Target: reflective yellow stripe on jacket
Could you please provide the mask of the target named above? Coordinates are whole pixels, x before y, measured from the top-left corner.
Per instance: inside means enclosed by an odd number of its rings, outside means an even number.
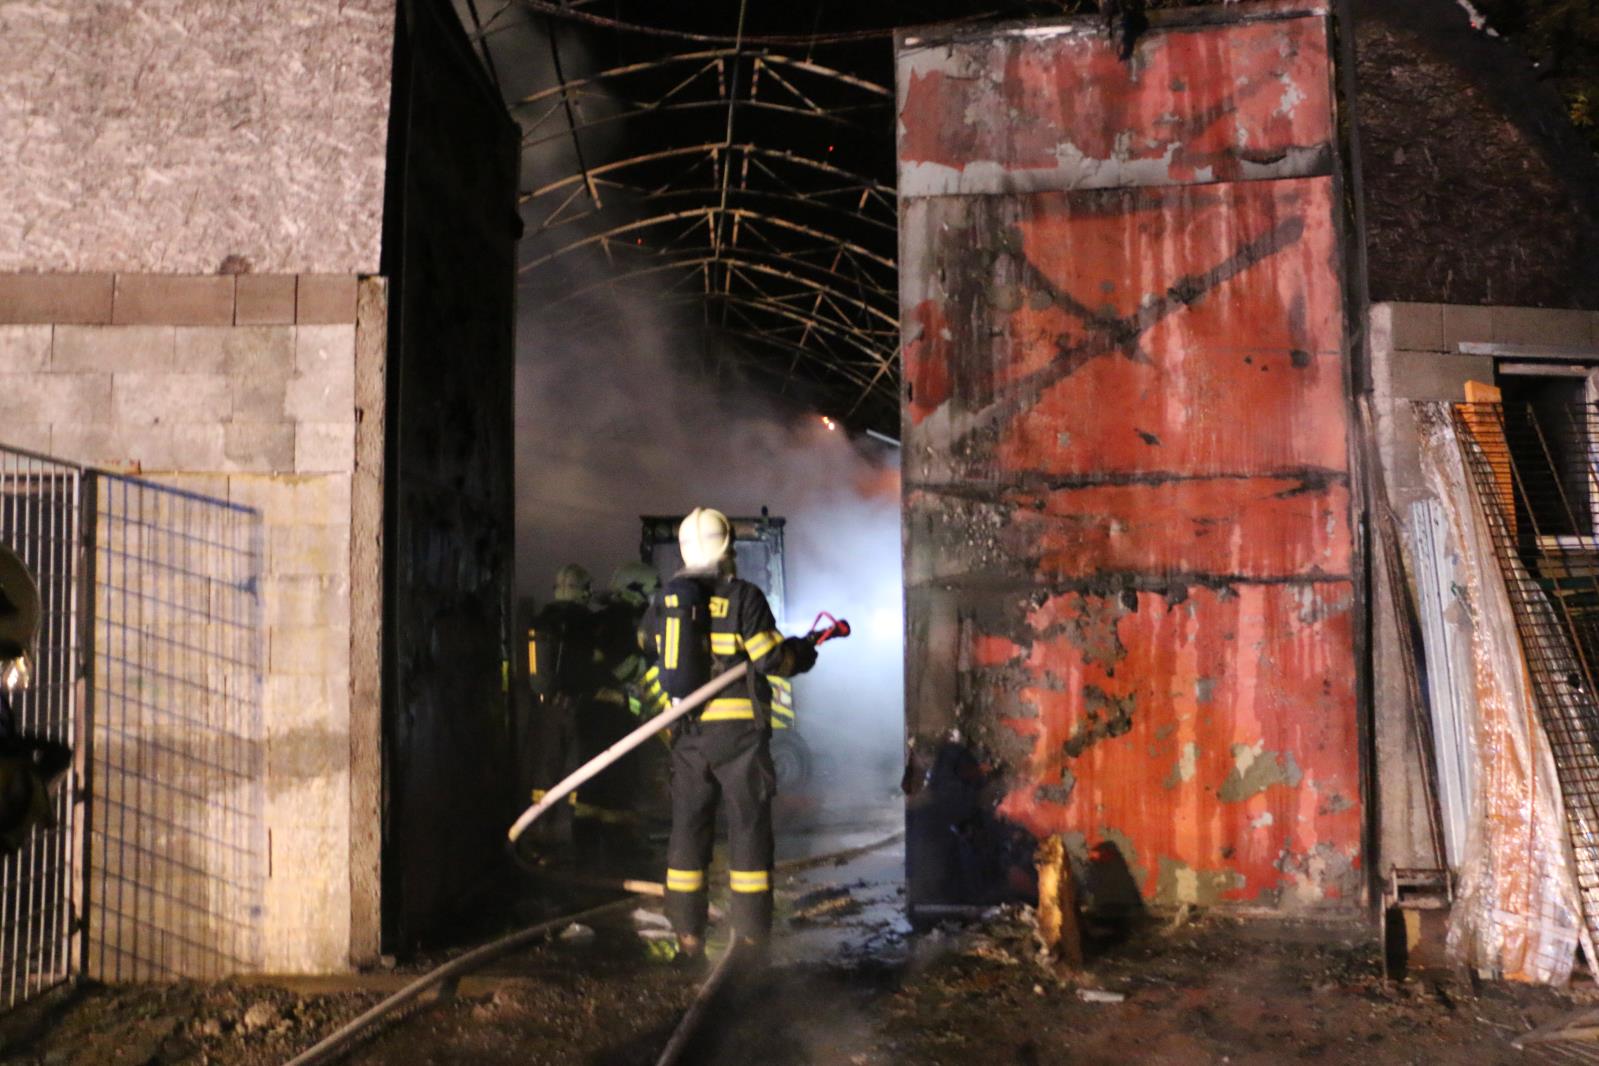
[[[747,697],[736,698],[726,697],[712,700],[705,711],[700,716],[700,720],[707,722],[745,720],[753,720],[755,716],[752,701]]]
[[[772,629],[757,634],[744,641],[745,649],[751,661],[757,661],[769,654],[783,642],[784,638],[779,631]]]
[[[793,727],[795,723],[795,713],[792,686],[788,679],[770,675],[766,679],[772,690],[771,715],[772,729],[785,729]]]
[[[670,700],[659,682],[659,667],[652,666],[645,673],[642,684],[643,701],[646,710],[653,715],[664,711],[670,704]]]
[[[664,667],[669,670],[675,670],[678,666],[680,637],[680,620],[674,617],[666,619],[665,630],[665,645],[663,653]]]

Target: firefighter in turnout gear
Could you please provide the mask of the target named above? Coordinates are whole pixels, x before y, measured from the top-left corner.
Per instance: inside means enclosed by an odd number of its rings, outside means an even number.
[[[643,617],[660,585],[660,580],[654,569],[642,562],[630,562],[617,567],[611,575],[608,592],[598,611],[600,631],[608,668],[614,679],[626,689],[629,710],[634,718],[640,717],[645,710],[644,676],[650,663],[645,653],[642,629]],[[652,700],[648,702],[652,710],[658,705]]]
[[[56,824],[51,794],[71,766],[72,750],[61,743],[24,736],[11,704],[13,694],[27,687],[31,680],[34,644],[41,616],[38,586],[18,556],[8,548],[0,544],[0,858],[22,849],[34,827],[49,829]]]
[[[658,592],[645,618],[645,632],[658,660],[646,675],[646,691],[659,708],[745,660],[751,667],[745,684],[736,684],[678,724],[671,752],[672,823],[666,879],[666,911],[678,936],[680,955],[691,960],[703,955],[708,906],[707,881],[719,797],[725,801],[729,838],[729,872],[734,933],[740,940],[763,945],[772,925],[773,834],[771,808],[776,782],[769,747],[772,694],[766,675],[788,677],[809,670],[816,660],[815,646],[806,640],[781,636],[764,593],[733,573],[730,523],[721,512],[698,508],[684,519],[678,533],[685,568]]]
[[[591,578],[583,567],[570,563],[557,572],[552,601],[535,617],[528,636],[530,682],[538,702],[555,765],[543,768],[533,798],[541,798],[544,785],[558,780],[626,734],[633,725],[625,673],[642,674],[636,620],[625,620],[608,605],[597,607],[591,602]],[[636,847],[635,830],[639,772],[637,758],[625,758],[569,796],[572,834],[580,864],[605,869],[625,859]]]

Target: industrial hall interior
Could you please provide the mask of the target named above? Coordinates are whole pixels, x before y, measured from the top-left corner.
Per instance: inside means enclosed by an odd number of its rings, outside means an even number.
[[[0,1066],[821,1066],[1280,1063],[1599,1064],[1599,6],[1589,0],[701,0],[0,0]]]

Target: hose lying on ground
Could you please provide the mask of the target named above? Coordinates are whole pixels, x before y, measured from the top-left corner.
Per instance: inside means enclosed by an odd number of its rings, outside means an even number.
[[[288,1062],[285,1066],[305,1066],[326,1061],[374,1023],[420,996],[429,989],[540,939],[577,921],[594,918],[637,902],[640,896],[632,895],[573,914],[542,922],[476,948],[422,975]]]
[[[675,1066],[684,1051],[702,1023],[708,1010],[733,967],[734,956],[740,942],[735,938],[703,985],[657,1061],[656,1066]],[[867,844],[823,855],[790,860],[777,864],[777,871],[794,872],[831,862],[843,862],[878,849],[900,840],[904,834],[900,831]]]
[[[435,986],[480,967],[502,956],[536,941],[575,922],[600,916],[638,902],[643,895],[653,894],[647,889],[642,893],[635,893],[583,911],[542,922],[476,948],[422,975],[288,1062],[284,1066],[310,1066],[330,1060],[368,1028]],[[870,844],[778,864],[778,870],[791,871],[856,857],[898,841],[904,833],[896,832]],[[694,1004],[714,998],[715,988],[707,989],[725,965],[730,965],[731,948],[722,958]],[[703,1015],[703,1008],[694,1019],[694,1026],[698,1025]],[[687,1014],[678,1029],[683,1030],[689,1020]],[[694,1029],[688,1027],[683,1043]]]
[[[732,971],[734,961],[740,942],[735,938],[718,961],[673,1033],[657,1062],[656,1066],[674,1066],[698,1029],[706,1013],[726,979]]]
[[[569,916],[544,922],[479,947],[418,978],[289,1062],[285,1066],[309,1066],[324,1059],[374,1022],[414,999],[432,987],[516,949],[574,921],[602,914],[653,892],[653,883],[645,883],[644,893],[635,892],[619,900]],[[514,822],[508,833],[510,849],[520,863],[515,844],[530,825],[562,799],[662,729],[695,710],[723,690],[745,677],[751,664],[747,660],[696,689],[665,712],[646,721],[553,787]],[[816,627],[805,637],[817,646],[830,639],[850,636],[849,624],[824,613],[817,618],[818,625],[824,618],[830,623],[825,629]]]

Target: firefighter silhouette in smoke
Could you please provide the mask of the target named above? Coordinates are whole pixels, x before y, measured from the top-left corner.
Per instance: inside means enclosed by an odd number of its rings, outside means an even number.
[[[556,573],[552,601],[534,617],[528,636],[529,678],[549,742],[545,746],[557,762],[540,774],[545,783],[557,781],[627,733],[633,723],[625,681],[619,674],[633,668],[641,675],[645,664],[628,665],[627,658],[638,654],[637,622],[629,622],[623,635],[615,633],[617,613],[592,603],[592,580],[586,568],[570,563]],[[580,863],[603,868],[631,854],[636,844],[637,761],[624,759],[571,795],[572,835]],[[535,801],[542,796],[542,786],[532,794]]]
[[[12,697],[30,684],[33,666],[34,646],[40,618],[40,599],[36,582],[18,556],[6,545],[0,545],[0,859],[22,849],[33,827],[52,828],[55,822],[51,791],[71,766],[72,750],[61,743],[24,736],[12,705]]]
[[[667,856],[666,909],[678,937],[680,957],[688,961],[702,959],[708,911],[707,881],[719,797],[726,802],[733,926],[739,941],[763,946],[772,923],[773,836],[771,806],[777,780],[769,749],[772,693],[765,676],[789,677],[809,670],[816,661],[816,647],[804,638],[783,638],[764,593],[734,574],[731,525],[725,515],[712,509],[695,509],[682,521],[678,539],[685,567],[657,593],[645,618],[645,634],[658,659],[646,674],[646,686],[659,686],[650,713],[665,708],[669,698],[683,698],[708,680],[746,660],[752,665],[742,690],[736,685],[677,724],[671,754],[672,827]]]
[[[626,689],[629,713],[636,719],[643,713],[646,684],[644,679],[649,663],[644,651],[643,624],[644,616],[661,583],[656,571],[646,563],[634,561],[620,565],[612,573],[607,592],[597,609],[602,654],[612,678]]]

